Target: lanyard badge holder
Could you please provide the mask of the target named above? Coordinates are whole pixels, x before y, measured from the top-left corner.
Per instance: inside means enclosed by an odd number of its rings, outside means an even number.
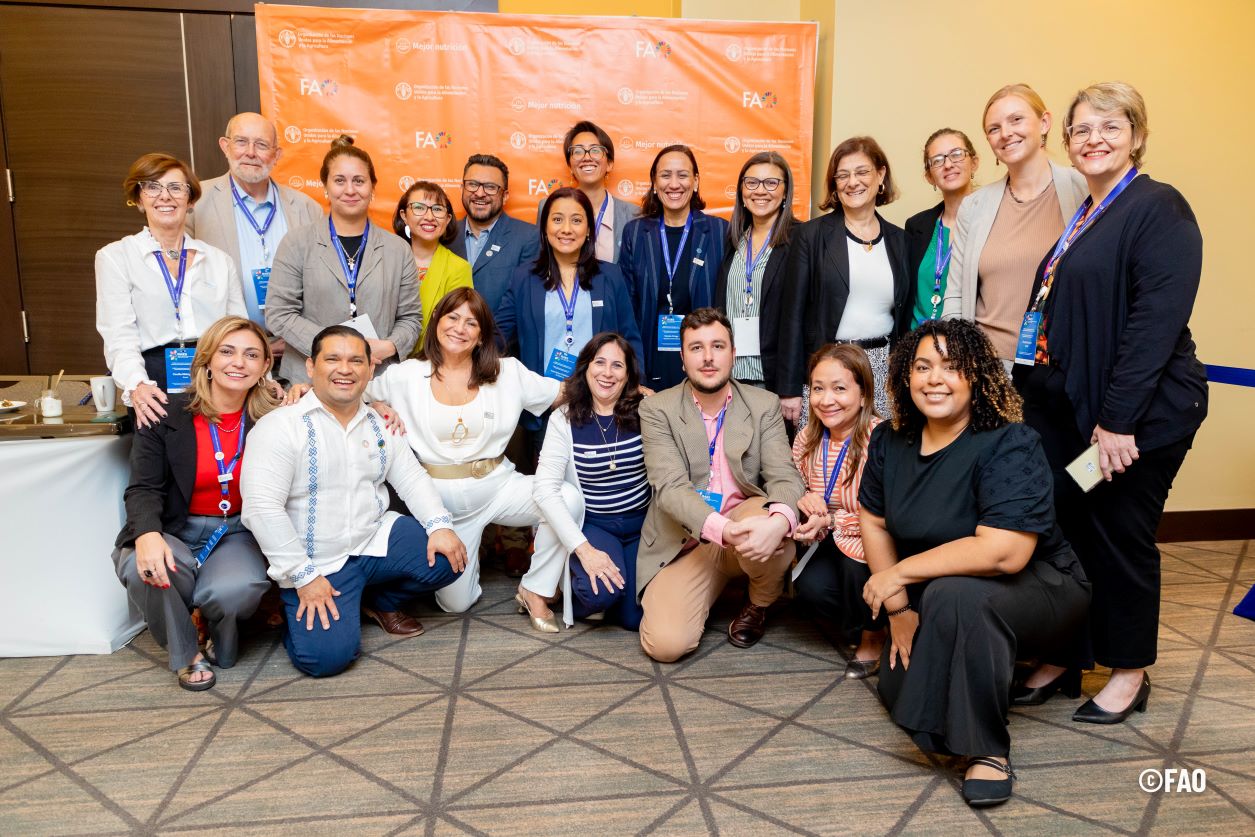
[[[680,327],[682,316],[674,313],[674,307],[672,301],[672,286],[679,262],[692,228],[693,219],[691,211],[687,218],[674,260],[669,249],[664,220],[660,218],[658,224],[659,237],[667,278],[666,298],[667,302],[667,314],[658,314],[657,345],[658,351],[680,351]]]
[[[725,403],[717,418],[715,432],[709,443],[708,454],[709,458],[708,475],[708,484],[706,489],[696,489],[699,496],[716,512],[721,512],[723,501],[723,495],[712,490],[715,477],[714,461],[717,444],[725,419],[728,403]]]
[[[577,358],[572,351],[574,343],[573,321],[580,288],[577,276],[569,302],[559,281],[556,290],[563,309],[565,321],[565,332],[560,346],[554,348],[544,372],[545,377],[561,380],[565,380],[575,371]]]
[[[219,506],[223,519],[211,534],[205,544],[195,557],[198,567],[202,566],[209,555],[228,530],[227,516],[231,509],[228,484],[234,479],[234,470],[240,461],[244,448],[244,438],[247,420],[247,413],[240,414],[239,437],[236,451],[230,462],[226,463],[216,423],[209,422],[209,431],[214,451],[214,457],[217,468],[221,495]]]
[[[332,219],[329,215],[328,220],[331,242],[336,252],[345,275],[349,293],[349,300],[350,318],[355,318],[357,314],[356,295],[356,287],[361,266],[360,255],[364,253],[367,246],[370,226],[369,221],[363,231],[361,245],[357,254],[352,259],[348,256],[340,242]]]
[[[939,216],[936,223],[934,235],[934,251],[935,255],[934,268],[934,285],[930,301],[932,309],[932,319],[937,319],[939,315],[939,310],[943,297],[942,281],[946,275],[952,255],[953,239],[949,234],[942,236],[945,229]]]
[[[271,270],[271,257],[266,236],[277,214],[277,202],[271,202],[269,212],[260,224],[253,214],[246,206],[232,178],[228,177],[234,203],[259,238],[262,250],[264,266],[252,270],[251,274],[259,309],[265,309]]]

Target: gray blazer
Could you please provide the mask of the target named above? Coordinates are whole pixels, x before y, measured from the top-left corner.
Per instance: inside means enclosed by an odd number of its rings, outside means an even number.
[[[965,198],[959,209],[942,313],[943,318],[959,318],[974,320],[978,293],[978,270],[981,253],[994,223],[1005,192],[1006,176],[995,182],[984,186]],[[1050,165],[1062,215],[1065,226],[1089,193],[1084,177],[1074,170],[1060,166],[1051,161]]]
[[[536,225],[513,218],[503,212],[493,226],[483,249],[472,267],[472,280],[474,288],[484,297],[490,310],[496,310],[509,286],[515,270],[519,265],[535,262],[540,248]],[[450,250],[462,258],[466,258],[465,219],[457,221],[453,240],[447,245]]]
[[[272,266],[266,309],[267,327],[288,344],[281,365],[281,375],[292,382],[309,382],[304,363],[311,350],[313,339],[321,329],[350,319],[348,286],[324,216],[320,221],[289,232],[280,244]],[[416,265],[410,247],[391,231],[370,223],[368,241],[356,288],[358,315],[368,314],[380,338],[395,343],[398,359],[407,357],[415,345],[422,325]]]
[[[202,182],[202,195],[193,210],[189,212],[186,223],[188,235],[206,242],[226,252],[232,259],[243,276],[237,226],[228,173]],[[302,193],[276,183],[282,212],[289,232],[324,218],[322,210],[316,201]],[[270,247],[277,247],[278,242],[268,241]]]
[[[639,216],[641,208],[636,204],[611,195],[613,211],[613,231],[614,237],[612,258],[608,261],[617,264],[624,230],[628,222]],[[540,227],[543,208],[543,201],[537,206],[537,218],[536,225]],[[599,207],[594,207],[595,214]],[[590,222],[596,222],[594,217]]]
[[[704,487],[709,477],[709,441],[704,423],[694,403],[691,385],[687,381],[642,400],[640,408],[641,434],[648,477],[653,489],[653,497],[643,525],[637,561],[637,597],[660,569],[675,559],[687,540],[698,538],[712,509],[697,493],[696,486]],[[732,380],[732,399],[723,425],[725,455],[735,482],[746,497],[762,497],[794,508],[806,489],[793,460],[779,405],[779,398],[770,392]]]

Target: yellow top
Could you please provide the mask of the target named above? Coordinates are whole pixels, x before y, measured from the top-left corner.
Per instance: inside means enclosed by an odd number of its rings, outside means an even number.
[[[439,245],[424,276],[420,279],[419,292],[422,314],[420,336],[410,357],[416,357],[423,345],[425,332],[431,315],[439,301],[450,291],[459,287],[473,287],[471,265],[464,259],[455,254],[443,245]]]

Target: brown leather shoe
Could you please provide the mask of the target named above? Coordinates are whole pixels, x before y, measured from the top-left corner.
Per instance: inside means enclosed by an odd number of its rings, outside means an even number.
[[[728,629],[729,642],[735,646],[743,648],[751,647],[761,639],[765,632],[766,607],[760,607],[747,600],[740,612],[730,623]]]
[[[377,611],[363,607],[362,613],[377,623],[386,633],[397,636],[410,637],[420,635],[425,632],[425,628],[418,619],[402,612],[389,612]]]

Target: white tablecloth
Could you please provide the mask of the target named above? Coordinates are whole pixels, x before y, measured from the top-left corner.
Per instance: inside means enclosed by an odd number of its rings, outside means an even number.
[[[4,521],[0,529],[0,656],[42,656],[85,653],[108,654],[122,646],[143,628],[145,623],[129,601],[109,558],[125,517],[122,499],[129,478],[130,435],[97,437],[0,441],[0,507]]]

